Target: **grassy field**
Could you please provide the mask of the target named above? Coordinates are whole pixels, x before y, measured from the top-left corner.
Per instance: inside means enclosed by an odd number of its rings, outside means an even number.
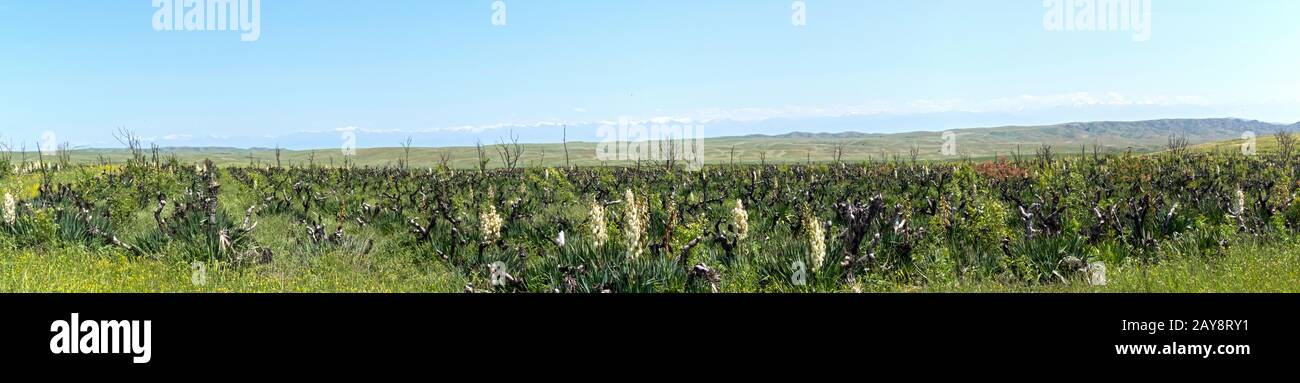
[[[70,247],[38,251],[7,249],[0,252],[0,291],[7,292],[461,292],[469,280],[436,263],[420,263],[396,253],[376,252],[373,258],[360,258],[346,253],[280,258],[269,264],[243,268],[233,268],[214,265],[201,271],[185,262],[138,258],[121,252]],[[1149,266],[1136,263],[1115,267],[1108,271],[1108,285],[1092,286],[1086,283],[1039,285],[1010,285],[993,281],[936,279],[940,283],[909,285],[866,282],[830,291],[839,292],[1107,292],[1122,293],[1145,292],[1185,292],[1208,293],[1241,292],[1277,292],[1300,293],[1300,244],[1286,243],[1267,246],[1246,245],[1234,248],[1221,258],[1194,258],[1173,260]],[[817,288],[799,289],[777,289],[784,292],[816,292]],[[756,281],[734,280],[736,286],[753,285]]]
[[[987,159],[999,156],[1030,155],[1043,146],[1052,146],[1058,153],[1067,155],[1096,151],[1104,153],[1150,153],[1167,149],[1171,137],[1185,138],[1188,143],[1206,148],[1231,146],[1235,142],[1223,141],[1239,137],[1245,131],[1258,131],[1261,148],[1267,148],[1273,131],[1283,127],[1258,122],[1233,119],[1203,119],[1199,120],[1169,120],[1073,123],[1044,126],[1013,126],[951,130],[956,155],[946,155],[940,151],[946,141],[941,131],[880,134],[847,132],[825,134],[793,133],[776,136],[750,136],[707,138],[703,140],[703,158],[706,164],[794,164],[840,160],[847,162],[911,157],[914,153],[921,160]],[[478,150],[472,147],[412,147],[409,151],[400,147],[358,148],[353,156],[345,156],[340,148],[309,150],[281,150],[278,161],[275,149],[197,148],[159,148],[158,157],[174,157],[183,163],[194,163],[209,159],[221,166],[259,165],[304,166],[313,165],[342,166],[346,163],[357,166],[393,166],[404,162],[414,167],[436,167],[444,164],[455,169],[473,169],[478,167]],[[524,144],[520,166],[635,166],[632,161],[600,161],[596,154],[597,144],[592,142],[570,142],[566,145],[561,143]],[[66,157],[71,163],[124,163],[132,154],[123,149],[84,149],[69,151]],[[484,142],[490,169],[504,166],[494,142]],[[36,163],[38,152],[15,153],[10,154],[13,163]],[[46,162],[59,163],[57,158],[46,158]]]
[[[975,140],[957,156],[943,156],[940,152],[941,138],[938,132],[873,138],[797,138],[739,137],[706,139],[702,159],[709,164],[796,164],[812,162],[828,162],[836,159],[836,150],[841,149],[839,160],[851,162],[873,159],[910,157],[913,147],[917,150],[918,158],[933,160],[990,157],[995,154],[1007,155],[1015,150],[1016,146],[998,146],[1001,151],[987,150]],[[349,165],[374,167],[393,166],[406,162],[417,167],[434,167],[442,165],[445,157],[447,166],[456,169],[475,169],[478,165],[478,150],[474,147],[414,148],[408,151],[399,147],[357,149],[355,155],[345,157],[340,149],[298,150],[282,150],[278,164],[285,167],[317,165],[331,167]],[[564,144],[524,144],[520,165],[528,167],[599,166],[636,166],[636,161],[600,161],[596,155],[597,143],[572,142],[567,144],[568,160]],[[277,165],[275,149],[195,148],[166,148],[160,150],[160,157],[168,158],[173,156],[183,163],[194,163],[209,159],[220,166]],[[68,157],[73,164],[101,163],[122,163],[131,157],[126,150],[85,149],[72,151]],[[498,152],[499,145],[488,145],[484,148],[489,161],[487,168],[502,168],[503,164]],[[1026,143],[1022,148],[1025,153],[1031,153],[1039,146]],[[27,162],[36,162],[36,153],[26,153]],[[1154,150],[1157,146],[1139,148],[1139,152]],[[647,161],[642,164],[650,165],[659,161]],[[1120,148],[1105,148],[1112,153]]]

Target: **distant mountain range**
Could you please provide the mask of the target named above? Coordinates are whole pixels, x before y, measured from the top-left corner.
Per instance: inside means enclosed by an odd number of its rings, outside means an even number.
[[[1279,129],[1293,129],[1300,128],[1300,123],[1289,125],[1231,118],[1219,118],[1217,119],[1168,119],[1124,122],[1114,121],[1090,122],[1074,122],[1061,124],[1037,126],[1011,126],[988,128],[955,129],[952,131],[975,135],[1004,136],[1025,134],[1040,135],[1053,141],[1066,140],[1110,139],[1125,140],[1165,139],[1172,135],[1184,135],[1190,140],[1202,140],[1209,141],[1225,139],[1249,131],[1259,134],[1270,133]],[[776,135],[751,135],[746,137],[846,139],[880,137],[890,134],[851,132],[826,133],[794,132]]]
[[[1184,139],[1191,144],[1202,144],[1242,138],[1245,133],[1252,132],[1260,138],[1280,130],[1300,131],[1300,123],[1289,125],[1231,118],[1211,119],[1170,119],[1123,122],[1118,121],[1078,122],[1039,126],[1009,126],[989,128],[954,129],[954,140],[959,154],[977,157],[984,157],[1020,151],[1031,152],[1042,146],[1051,146],[1061,152],[1086,148],[1112,152],[1130,150],[1137,152],[1157,151],[1166,148],[1173,137]],[[894,153],[909,151],[915,147],[923,158],[934,158],[945,139],[939,132],[917,132],[886,134],[853,132],[827,133],[793,132],[779,135],[750,135],[742,139],[757,141],[772,139],[808,143],[823,142],[830,145],[836,142],[851,142],[853,147],[862,147],[865,155],[872,151]]]
[[[705,138],[738,137],[754,135],[782,135],[792,132],[825,133],[862,132],[886,134],[916,132],[929,132],[980,127],[1051,126],[1073,121],[1144,121],[1162,118],[1212,119],[1246,112],[1213,106],[1151,105],[1136,106],[1055,107],[1014,111],[946,111],[897,114],[885,113],[845,114],[830,116],[789,116],[754,120],[714,119],[677,120],[696,128]],[[569,142],[599,141],[602,127],[617,121],[587,121],[507,123],[491,125],[390,129],[384,126],[360,125],[352,131],[357,148],[393,147],[410,140],[416,147],[441,147],[487,145],[517,137],[521,143],[560,143],[563,130]],[[337,148],[347,136],[343,125],[335,126],[312,126],[303,130],[264,127],[250,133],[247,127],[238,126],[210,131],[198,131],[184,126],[154,127],[142,132],[146,146],[150,141],[166,147],[284,148],[297,150]],[[119,146],[111,136],[85,134],[72,137],[72,145],[89,148],[110,148]],[[0,133],[6,141],[38,134]]]

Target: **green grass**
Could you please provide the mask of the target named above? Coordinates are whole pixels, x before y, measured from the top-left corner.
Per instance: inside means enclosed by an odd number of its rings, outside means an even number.
[[[1240,247],[1230,250],[1223,258],[1208,258],[1190,257],[1167,260],[1154,265],[1145,265],[1134,263],[1109,268],[1107,286],[1089,286],[1083,283],[1028,286],[1013,286],[987,281],[968,284],[953,284],[919,290],[933,292],[1091,292],[1116,293],[1300,293],[1300,245],[1292,243],[1268,246],[1256,245]]]
[[[395,256],[364,258],[338,253],[309,258],[283,258],[269,264],[236,269],[209,264],[203,286],[193,283],[194,272],[189,264],[126,256],[117,251],[96,251],[83,248],[64,248],[53,251],[0,251],[0,292],[463,292],[465,281],[437,263],[417,263]],[[1300,245],[1293,242],[1266,246],[1243,246],[1232,249],[1223,258],[1181,258],[1146,266],[1135,263],[1110,268],[1107,286],[1089,286],[1083,283],[1036,285],[1010,285],[987,280],[970,282],[952,281],[925,286],[861,283],[857,288],[863,292],[1114,292],[1119,293],[1152,292],[1159,293],[1300,292]],[[723,291],[734,291],[726,286],[754,286],[756,281],[744,280],[745,271],[741,270],[735,279],[728,279]]]
[[[456,278],[444,270],[388,259],[370,260],[332,254],[309,260],[289,260],[235,269],[219,265],[206,265],[202,284],[197,284],[194,268],[183,262],[170,262],[131,257],[111,252],[95,252],[82,249],[63,249],[49,252],[5,252],[0,255],[0,291],[7,292],[405,292],[458,291]]]

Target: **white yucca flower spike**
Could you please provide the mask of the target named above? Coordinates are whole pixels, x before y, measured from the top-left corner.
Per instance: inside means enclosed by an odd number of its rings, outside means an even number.
[[[589,214],[589,229],[596,247],[602,246],[608,238],[605,221],[605,210],[603,205],[598,201],[593,201],[591,207]]]
[[[808,239],[810,247],[810,253],[812,264],[812,270],[818,270],[824,264],[826,253],[826,248],[824,230],[819,221],[814,216],[809,216],[805,218],[804,224],[807,228]]]
[[[3,208],[3,221],[5,224],[12,225],[16,222],[16,203],[13,197],[10,193],[6,192],[4,195]]]
[[[624,244],[627,249],[629,259],[634,259],[639,257],[643,253],[642,244],[644,243],[645,231],[645,223],[643,218],[644,208],[642,204],[638,204],[633,193],[630,189],[626,189],[624,196],[626,209],[624,231]]]
[[[482,235],[483,243],[493,243],[500,239],[503,223],[502,219],[496,210],[494,205],[488,205],[487,209],[480,214],[480,228]]]
[[[1236,214],[1240,215],[1240,214],[1244,213],[1245,209],[1245,195],[1243,190],[1239,189],[1236,192]]]
[[[742,200],[737,199],[735,207],[732,212],[732,216],[737,235],[739,239],[746,239],[749,227],[748,220],[748,214],[743,205]]]

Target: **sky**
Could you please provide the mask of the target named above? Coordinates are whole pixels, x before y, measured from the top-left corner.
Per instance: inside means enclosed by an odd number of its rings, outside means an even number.
[[[502,5],[492,0],[260,0],[256,40],[244,42],[240,31],[178,31],[157,29],[155,0],[0,0],[0,142],[33,144],[50,135],[79,147],[116,147],[111,133],[122,126],[161,146],[294,146],[293,137],[346,131],[387,136],[416,135],[423,146],[463,144],[470,139],[495,140],[507,130],[525,132],[529,141],[558,141],[562,124],[585,129],[601,122],[663,120],[729,124],[729,134],[776,120],[784,130],[853,129],[853,125],[802,123],[846,116],[887,116],[892,130],[910,130],[908,116],[954,115],[944,125],[1070,122],[1072,118],[1117,119],[1232,117],[1291,123],[1300,119],[1300,2],[1289,0],[1150,0],[1149,35],[1130,30],[1060,31],[1048,26],[1056,0],[616,0],[503,0]],[[370,140],[361,146],[395,146],[397,141]],[[1081,25],[1077,14],[1064,24]],[[863,130],[887,129],[865,124]]]

